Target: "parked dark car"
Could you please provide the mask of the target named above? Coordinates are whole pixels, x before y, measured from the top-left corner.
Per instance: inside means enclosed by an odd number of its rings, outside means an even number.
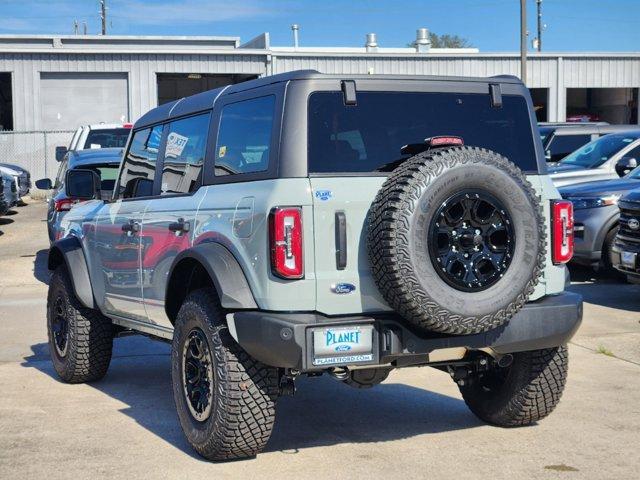
[[[64,180],[66,171],[79,168],[93,170],[100,176],[102,193],[106,198],[112,192],[120,163],[122,154],[122,148],[102,148],[85,150],[69,151],[60,163],[57,175],[54,181],[47,178],[36,181],[36,188],[43,190],[53,190],[48,206],[47,222],[49,238],[52,243],[57,237],[60,223],[66,212],[70,210],[73,204],[78,203],[78,199],[68,196],[65,190]]]
[[[557,162],[584,145],[607,134],[632,130],[638,130],[638,125],[611,125],[604,123],[568,123],[546,124],[540,123],[539,128],[540,134],[544,149],[547,162]]]
[[[6,204],[8,210],[14,206],[18,205],[20,198],[18,193],[18,189],[16,179],[13,175],[0,168],[0,181],[3,185],[2,194],[3,199]]]
[[[611,256],[610,261],[614,268],[626,275],[629,281],[635,283],[640,283],[640,263],[637,261],[640,256],[640,189],[635,189],[628,193],[619,200],[620,215],[619,224],[619,229],[614,241],[611,251]]]
[[[562,187],[559,190],[563,198],[572,201],[574,212],[574,228],[575,248],[572,263],[608,270],[613,270],[610,259],[611,249],[618,227],[619,212],[618,201],[621,196],[630,191],[640,187],[640,166],[624,177],[619,179],[597,181]]]
[[[4,181],[3,183],[2,178],[0,175],[0,216],[4,215],[8,211],[10,207],[9,204],[6,199],[4,193]]]
[[[31,176],[29,171],[23,167],[14,164],[8,163],[0,163],[0,166],[6,167],[14,170],[19,173],[18,180],[19,196],[21,197],[25,196],[29,193],[31,186]]]

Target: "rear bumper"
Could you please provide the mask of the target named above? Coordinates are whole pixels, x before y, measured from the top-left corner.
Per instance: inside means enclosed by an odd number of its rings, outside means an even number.
[[[323,367],[313,365],[313,329],[320,327],[335,327],[359,325],[373,325],[373,360],[357,363],[357,365],[371,365],[392,364],[398,366],[428,363],[430,353],[438,349],[461,347],[471,349],[490,348],[501,354],[555,347],[567,343],[577,331],[582,319],[582,297],[576,293],[566,292],[559,295],[545,297],[538,301],[529,303],[505,325],[485,333],[460,336],[436,334],[423,334],[407,327],[406,323],[394,314],[330,317],[316,313],[287,313],[256,311],[241,311],[229,314],[227,318],[231,334],[250,355],[268,365],[305,371],[321,370]],[[331,366],[350,366],[348,364]]]

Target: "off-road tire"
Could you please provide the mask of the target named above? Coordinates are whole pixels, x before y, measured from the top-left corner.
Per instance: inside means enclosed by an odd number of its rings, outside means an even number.
[[[408,159],[392,172],[381,188],[370,210],[367,248],[373,276],[379,290],[388,304],[408,321],[425,330],[451,334],[472,334],[491,330],[503,324],[525,305],[537,284],[545,265],[546,244],[544,219],[539,198],[521,170],[503,156],[485,149],[473,147],[452,147],[427,151]],[[470,188],[485,191],[500,200],[510,216],[515,234],[515,249],[510,263],[503,276],[493,285],[482,291],[460,291],[445,282],[435,269],[427,247],[430,224],[437,211],[452,194]]]
[[[47,302],[47,325],[50,353],[55,370],[63,381],[69,383],[83,383],[99,380],[106,374],[111,360],[114,331],[112,321],[96,310],[88,308],[81,304],[75,295],[70,277],[65,265],[60,265],[51,276]],[[62,356],[56,347],[52,325],[54,318],[54,309],[58,301],[62,302],[62,306],[67,324],[68,331],[66,351]]]
[[[548,416],[559,402],[566,383],[568,367],[568,353],[566,345],[555,348],[515,353],[512,365],[507,367],[506,378],[492,387],[488,387],[480,380],[471,381],[460,387],[463,398],[471,411],[483,421],[502,427],[513,427],[529,425]]]
[[[357,389],[369,389],[381,383],[387,379],[392,369],[388,368],[373,368],[369,369],[357,369],[350,371],[348,376],[343,382],[344,384]]]
[[[213,289],[203,288],[190,293],[183,303],[177,316],[172,347],[172,374],[173,394],[180,423],[189,443],[201,455],[210,460],[226,460],[253,457],[262,451],[270,438],[275,419],[275,402],[278,394],[279,380],[277,368],[267,366],[249,356],[234,340],[226,325],[224,312]],[[202,421],[195,419],[189,409],[183,387],[183,348],[190,331],[195,328],[200,329],[205,335],[212,358],[213,368],[213,396],[210,416]]]

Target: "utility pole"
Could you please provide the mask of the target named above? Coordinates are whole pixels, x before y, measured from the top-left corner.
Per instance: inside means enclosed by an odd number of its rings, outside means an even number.
[[[537,8],[537,51],[541,53],[542,47],[542,31],[543,27],[542,22],[542,0],[536,0]]]
[[[100,0],[100,4],[101,8],[100,12],[102,27],[102,35],[106,35],[107,15],[106,10],[107,12],[106,1],[107,0]]]
[[[520,47],[520,76],[522,81],[526,84],[526,67],[527,45],[527,35],[526,12],[526,0],[520,0],[520,26],[521,30]]]

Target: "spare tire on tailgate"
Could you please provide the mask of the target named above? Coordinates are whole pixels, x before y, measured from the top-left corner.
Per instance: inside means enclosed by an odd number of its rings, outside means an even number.
[[[540,200],[522,172],[506,158],[489,150],[466,146],[429,150],[409,158],[391,173],[379,192],[371,208],[368,236],[368,252],[374,278],[378,287],[388,304],[408,321],[423,329],[450,334],[469,334],[487,331],[504,324],[526,303],[543,271],[546,251],[545,228]]]

